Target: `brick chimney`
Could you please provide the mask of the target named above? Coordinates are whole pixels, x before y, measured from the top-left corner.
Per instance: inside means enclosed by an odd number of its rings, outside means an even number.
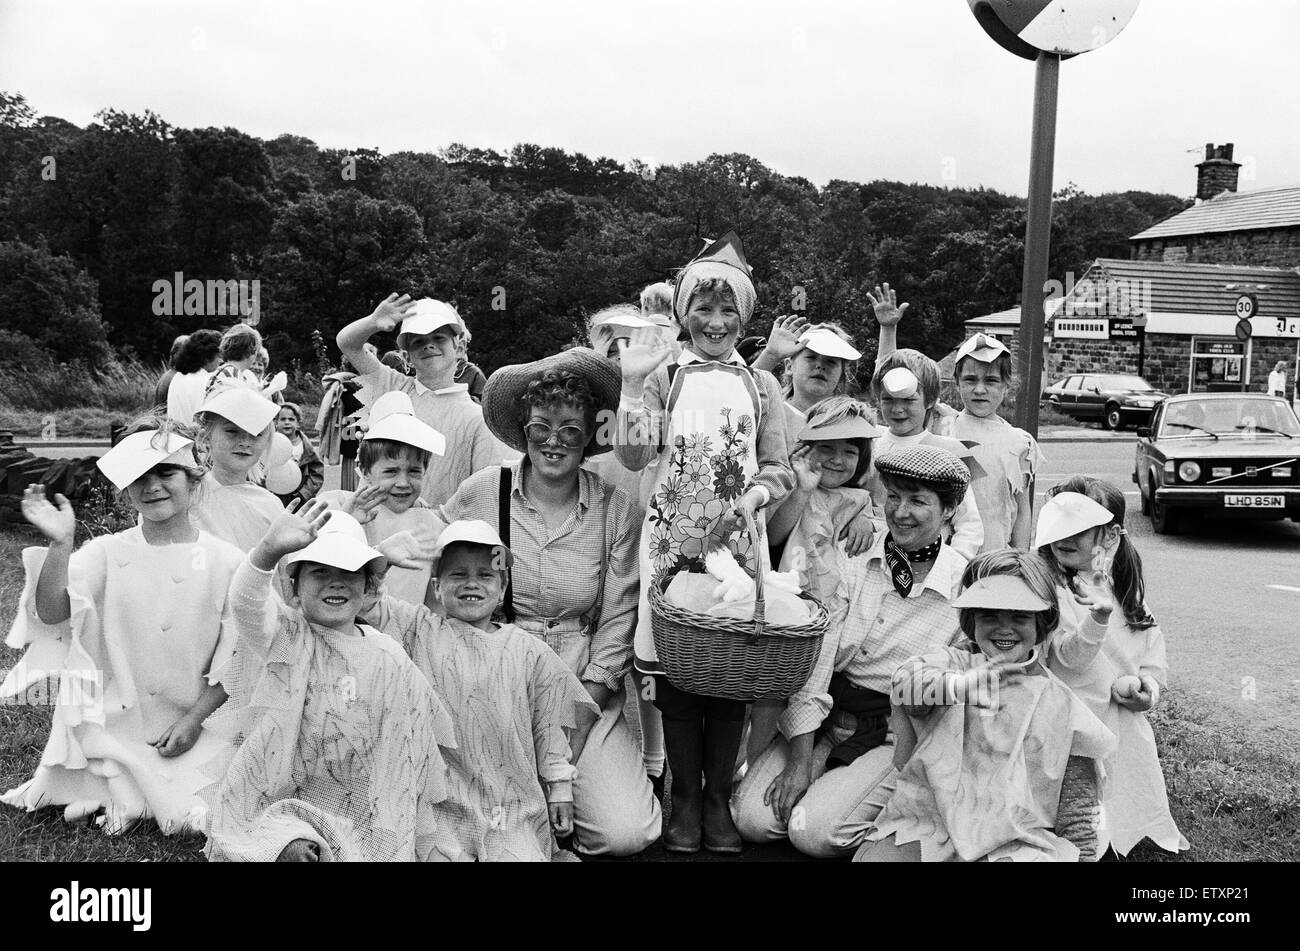
[[[1197,165],[1198,173],[1196,196],[1198,200],[1208,200],[1225,191],[1237,192],[1238,174],[1241,164],[1233,161],[1233,144],[1229,143],[1219,146],[1207,143],[1205,153],[1205,160]]]

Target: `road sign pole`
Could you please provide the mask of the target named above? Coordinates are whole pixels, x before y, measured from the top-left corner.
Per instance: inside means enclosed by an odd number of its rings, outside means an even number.
[[[1041,51],[1036,58],[1036,67],[1024,264],[1021,300],[1021,319],[1018,364],[1019,386],[1017,424],[1036,438],[1038,434],[1043,357],[1045,283],[1047,279],[1051,223],[1052,189],[1060,60],[1058,55]]]

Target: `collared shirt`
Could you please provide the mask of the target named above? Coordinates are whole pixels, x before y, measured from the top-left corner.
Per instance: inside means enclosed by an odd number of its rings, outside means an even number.
[[[577,671],[582,681],[600,683],[616,691],[631,664],[638,604],[640,520],[636,517],[635,504],[623,490],[607,484],[587,469],[578,470],[579,501],[562,525],[553,531],[525,494],[522,476],[526,458],[511,464],[510,529],[509,545],[513,555],[512,583],[514,608],[519,619],[587,619],[591,631],[589,656],[584,668]],[[494,467],[472,475],[440,510],[443,520],[476,519],[498,525],[500,468]]]
[[[832,710],[829,683],[834,672],[843,672],[853,685],[888,694],[896,669],[912,657],[955,644],[961,637],[956,608],[951,603],[966,565],[966,559],[949,546],[943,544],[923,583],[915,585],[906,600],[894,589],[884,558],[885,533],[880,533],[867,554],[847,560],[835,601],[841,606],[832,618],[815,667],[804,687],[790,699],[778,725],[787,739],[817,730]]]

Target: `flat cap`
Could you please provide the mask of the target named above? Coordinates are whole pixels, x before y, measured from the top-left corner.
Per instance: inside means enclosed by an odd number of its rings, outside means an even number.
[[[948,450],[928,445],[923,444],[891,452],[876,459],[875,464],[880,474],[909,479],[937,488],[958,488],[968,486],[971,477],[970,470],[958,457]]]

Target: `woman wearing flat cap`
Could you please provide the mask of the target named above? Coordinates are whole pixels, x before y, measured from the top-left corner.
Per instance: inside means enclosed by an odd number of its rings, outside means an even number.
[[[645,849],[660,836],[661,812],[642,764],[641,752],[625,720],[622,681],[631,668],[637,604],[639,521],[632,498],[582,466],[585,459],[611,449],[606,430],[620,399],[621,380],[618,368],[606,358],[587,348],[575,348],[531,363],[502,367],[490,376],[481,403],[486,424],[496,438],[525,456],[517,462],[473,473],[439,511],[444,521],[481,520],[496,528],[515,556],[503,605],[504,619],[542,639],[569,665],[602,712],[598,720],[582,723],[570,738],[575,766],[573,847],[583,855],[633,855]]]
[[[886,488],[885,519],[888,531],[880,533],[864,556],[845,560],[831,625],[808,683],[789,700],[779,723],[779,736],[752,762],[732,805],[743,838],[754,843],[788,838],[797,849],[815,857],[851,857],[894,788],[893,744],[888,728],[891,681],[898,666],[914,656],[957,643],[961,635],[953,600],[967,562],[942,540],[943,526],[966,494],[971,472],[955,454],[936,447],[920,445],[880,456],[874,463]],[[796,806],[801,808],[800,822],[789,821]]]

